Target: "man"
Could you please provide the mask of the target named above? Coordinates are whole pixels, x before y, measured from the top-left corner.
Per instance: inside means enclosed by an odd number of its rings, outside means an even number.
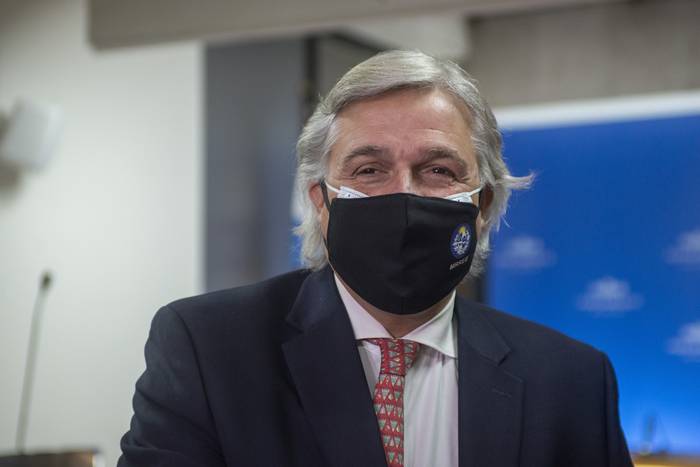
[[[309,268],[253,285],[176,301],[157,312],[146,347],[147,369],[137,383],[131,429],[123,438],[120,466],[338,466],[535,467],[632,466],[618,419],[616,381],[605,354],[548,329],[455,296],[455,288],[466,275],[480,270],[488,249],[488,233],[504,211],[511,189],[525,187],[530,179],[511,176],[501,157],[501,141],[494,117],[469,76],[457,66],[413,51],[378,54],[348,72],[316,109],[299,138],[297,179],[306,201],[305,217],[299,231],[303,239],[303,256]]]

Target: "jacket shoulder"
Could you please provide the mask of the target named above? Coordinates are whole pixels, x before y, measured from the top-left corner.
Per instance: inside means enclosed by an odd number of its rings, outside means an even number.
[[[205,341],[218,338],[233,337],[249,340],[252,334],[268,331],[281,325],[296,299],[301,285],[309,274],[309,270],[297,270],[253,284],[211,292],[181,299],[171,302],[160,310],[179,316],[194,339]]]
[[[573,338],[561,332],[546,326],[482,304],[472,302],[468,302],[475,310],[496,329],[511,349],[508,359],[531,366],[547,362],[551,367],[568,366],[575,362],[580,365],[599,367],[603,360],[607,358],[601,351],[590,345]]]
[[[192,314],[211,313],[224,309],[228,311],[256,309],[272,306],[276,304],[293,303],[299,288],[310,272],[309,270],[299,269],[257,283],[205,293],[176,300],[165,306],[184,316],[188,316]]]

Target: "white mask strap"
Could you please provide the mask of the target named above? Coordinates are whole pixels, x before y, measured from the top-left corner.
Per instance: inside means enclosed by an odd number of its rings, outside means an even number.
[[[341,185],[339,189],[334,187],[327,182],[325,182],[326,187],[330,190],[336,193],[338,198],[345,199],[363,198],[369,196],[366,194],[345,186]],[[480,192],[483,187],[479,187],[472,191],[458,193],[445,197],[445,199],[459,202],[477,204],[473,203],[472,196]]]
[[[473,191],[467,192],[463,192],[454,194],[446,197],[446,199],[459,202],[477,204],[472,201],[472,196],[480,192],[483,187],[479,187]]]
[[[338,198],[345,199],[362,198],[369,196],[361,192],[345,186],[340,185],[340,189],[334,187],[327,182],[325,182],[327,188],[336,193]]]

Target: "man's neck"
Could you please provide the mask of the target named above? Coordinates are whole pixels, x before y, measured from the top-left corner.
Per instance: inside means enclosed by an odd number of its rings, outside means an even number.
[[[337,276],[350,294],[362,307],[365,311],[378,321],[387,331],[393,338],[401,338],[430,320],[440,312],[447,304],[451,298],[452,292],[435,304],[424,310],[414,314],[400,315],[381,310],[366,301],[344,282],[340,276]]]

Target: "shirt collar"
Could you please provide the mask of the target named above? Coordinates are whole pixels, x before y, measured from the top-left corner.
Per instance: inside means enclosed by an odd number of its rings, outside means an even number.
[[[442,310],[427,322],[401,338],[413,341],[432,348],[451,358],[457,358],[456,347],[456,334],[454,329],[453,320],[455,297],[455,292],[453,291],[449,300]],[[360,340],[372,338],[388,338],[392,337],[385,328],[360,305],[352,296],[338,277],[334,274],[335,281],[342,301],[348,313],[356,340]]]

